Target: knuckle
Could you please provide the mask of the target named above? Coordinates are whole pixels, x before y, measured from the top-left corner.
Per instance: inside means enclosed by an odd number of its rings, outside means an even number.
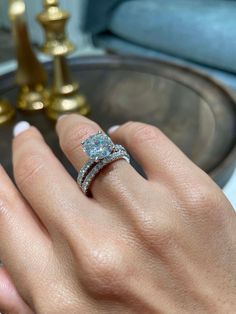
[[[174,223],[171,223],[170,219],[166,217],[161,218],[159,217],[158,216],[156,220],[154,217],[149,217],[145,216],[139,220],[138,229],[139,236],[141,236],[141,239],[145,240],[147,246],[156,252],[162,252],[169,251],[170,247],[175,243],[177,237],[177,233],[174,227]]]
[[[25,155],[20,158],[17,162],[14,168],[14,173],[16,181],[19,184],[23,184],[27,182],[32,180],[44,166],[44,160],[45,160],[42,155],[36,154],[28,154],[30,155]]]
[[[186,210],[189,216],[193,216],[195,220],[197,216],[202,220],[209,220],[213,221],[220,223],[224,221],[226,217],[225,216],[226,211],[223,204],[224,200],[221,193],[219,193],[218,189],[212,188],[210,185],[202,183],[197,183],[190,189],[188,189],[188,193],[185,195],[184,200]]]
[[[70,153],[77,149],[82,141],[92,134],[93,134],[99,129],[94,122],[94,124],[82,123],[84,124],[69,127],[64,133],[60,140],[60,144],[62,148],[65,152]]]
[[[103,246],[91,252],[90,253],[86,263],[85,269],[85,279],[87,287],[90,290],[94,293],[100,295],[120,295],[124,290],[126,279],[128,275],[129,271],[128,264],[124,261],[127,257],[121,249],[114,245],[110,245],[106,247]]]
[[[186,197],[187,198],[187,202],[192,206],[189,206],[193,209],[206,210],[210,207],[212,207],[215,203],[215,197],[213,191],[207,186],[203,184],[195,184],[193,188],[191,190]]]

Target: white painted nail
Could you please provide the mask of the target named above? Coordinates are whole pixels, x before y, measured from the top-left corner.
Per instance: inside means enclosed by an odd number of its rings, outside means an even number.
[[[63,114],[59,116],[57,120],[59,121],[60,120],[68,116],[68,114]]]
[[[16,136],[30,128],[30,124],[26,121],[20,121],[22,122],[18,122],[14,127],[13,132],[14,137],[16,137]]]
[[[111,134],[115,132],[120,126],[121,125],[117,125],[113,126],[108,129],[108,133]]]

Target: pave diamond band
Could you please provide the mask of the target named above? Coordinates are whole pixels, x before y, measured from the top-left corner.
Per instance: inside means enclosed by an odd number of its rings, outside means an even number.
[[[83,182],[81,188],[83,192],[83,193],[87,194],[90,186],[93,180],[100,171],[107,165],[117,160],[122,159],[127,160],[125,161],[130,162],[130,158],[128,154],[120,151],[118,152],[112,153],[112,154],[106,157],[96,164],[89,173],[88,173]]]
[[[81,186],[85,178],[88,173],[92,168],[92,167],[96,165],[97,161],[96,163],[95,159],[89,159],[84,165],[79,172],[77,179],[77,183]],[[126,153],[126,151],[124,147],[120,145],[116,144],[118,145],[114,145],[113,152],[121,152]],[[104,158],[106,158],[105,156]]]
[[[84,179],[89,171],[90,169],[91,171],[92,165],[93,167],[96,163],[93,159],[89,159],[81,169],[78,174],[77,181],[77,182],[81,187],[82,185],[82,184],[84,180]]]
[[[123,146],[113,143],[111,139],[104,133],[101,131],[91,136],[83,142],[81,144],[84,151],[88,156],[89,158],[88,160],[81,169],[78,174],[77,181],[83,193],[88,194],[89,188],[92,182],[98,173],[107,165],[117,160],[122,159],[127,160],[125,161],[130,162],[130,158],[129,155]]]

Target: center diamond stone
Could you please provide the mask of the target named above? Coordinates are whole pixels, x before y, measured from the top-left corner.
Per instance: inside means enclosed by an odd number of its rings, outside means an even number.
[[[90,158],[95,159],[102,159],[106,157],[112,153],[114,146],[113,142],[111,140],[106,134],[100,132],[96,134],[91,136],[82,143],[82,147],[84,151]]]

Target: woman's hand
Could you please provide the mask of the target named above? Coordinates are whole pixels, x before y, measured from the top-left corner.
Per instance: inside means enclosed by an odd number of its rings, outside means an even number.
[[[48,314],[61,313],[110,313],[181,313],[215,313],[236,314],[236,215],[230,204],[219,189],[208,176],[190,161],[186,156],[155,127],[135,122],[128,122],[110,133],[113,141],[124,145],[145,171],[147,179],[142,178],[126,161],[116,161],[105,168],[96,178],[91,188],[93,198],[86,197],[49,148],[38,131],[31,127],[15,137],[13,145],[13,161],[15,178],[19,193],[2,168],[0,171],[0,256],[11,277],[23,301],[36,313]],[[78,172],[87,159],[80,145],[83,140],[100,129],[98,125],[86,118],[76,115],[68,115],[59,120],[56,127],[62,149]],[[0,309],[8,311],[0,302]],[[28,313],[22,309],[17,313]]]

